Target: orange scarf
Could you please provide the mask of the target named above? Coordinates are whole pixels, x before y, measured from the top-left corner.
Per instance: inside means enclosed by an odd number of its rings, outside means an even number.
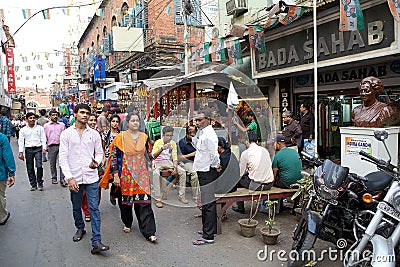
[[[111,157],[112,151],[115,145],[119,149],[124,153],[132,154],[139,151],[143,150],[146,144],[147,140],[147,136],[145,133],[139,132],[139,134],[137,142],[134,142],[132,136],[128,130],[122,132],[117,135],[109,147],[110,156],[107,162],[107,166],[104,174],[102,178],[99,183],[99,187],[103,188],[105,190],[109,188],[109,184],[111,179],[113,179],[111,172]]]

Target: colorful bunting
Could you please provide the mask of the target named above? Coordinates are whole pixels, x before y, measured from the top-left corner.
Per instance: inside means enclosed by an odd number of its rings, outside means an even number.
[[[62,10],[64,15],[69,16],[70,16],[70,12],[69,8],[63,8]]]
[[[397,22],[400,22],[400,1],[398,0],[388,0],[388,2],[389,8],[394,18]]]
[[[361,6],[359,0],[341,0],[340,3],[340,20],[339,31],[351,31],[360,30],[364,29],[364,24],[362,11]]]
[[[189,67],[194,68],[196,67],[196,57],[197,53],[196,52],[197,48],[196,47],[192,47],[188,50],[190,50],[188,58]]]
[[[50,18],[50,13],[49,9],[44,10],[40,11],[42,12],[43,18],[49,20]]]
[[[288,7],[288,11],[286,14],[282,13],[281,12],[278,16],[279,18],[279,22],[283,24],[284,25],[288,25],[294,21],[300,18],[303,14],[308,8],[309,7],[291,5],[289,6]]]
[[[249,42],[252,49],[257,50],[258,50],[259,53],[264,53],[265,51],[265,46],[264,31],[262,27],[258,26],[249,26],[248,28],[249,38]]]
[[[211,60],[209,50],[209,42],[204,42],[206,43],[200,43],[197,48],[196,50],[197,54],[196,59],[198,59],[199,63],[201,63],[210,62]]]
[[[169,15],[170,15],[171,11],[171,7],[169,5],[166,9],[166,14]]]
[[[103,15],[103,10],[104,9],[100,8],[96,10],[96,15],[100,17],[104,16]]]
[[[264,27],[265,30],[274,28],[274,27],[278,25],[279,21],[278,17],[274,17],[276,18],[268,18],[263,27]]]
[[[224,38],[213,38],[211,44],[211,57],[213,62],[225,61],[226,60],[225,45]]]
[[[31,10],[29,9],[22,9],[22,11],[24,19],[29,19],[31,16]]]
[[[226,43],[228,53],[229,61],[235,65],[243,64],[242,54],[240,42],[237,38],[237,40],[229,41],[224,42]]]

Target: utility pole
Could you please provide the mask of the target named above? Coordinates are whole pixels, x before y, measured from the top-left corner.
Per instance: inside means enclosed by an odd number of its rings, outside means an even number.
[[[189,35],[188,30],[187,19],[189,14],[190,16],[191,9],[192,11],[191,7],[190,0],[182,0],[182,15],[184,26],[184,65],[185,75],[189,74],[189,63],[188,59],[189,55],[188,37]]]

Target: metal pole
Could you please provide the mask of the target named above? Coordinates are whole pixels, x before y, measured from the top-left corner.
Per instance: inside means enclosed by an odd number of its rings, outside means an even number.
[[[317,64],[318,62],[317,55],[318,57],[317,49],[318,45],[317,44],[318,37],[317,36],[317,8],[316,1],[318,0],[313,0],[313,46],[314,68],[314,130],[315,148],[314,146],[315,151],[315,155],[318,156],[317,147],[318,149],[318,98],[317,94],[318,94],[317,90],[318,86],[318,68]]]
[[[185,75],[189,74],[189,64],[188,59],[189,55],[188,46],[188,31],[187,20],[187,16],[184,5],[185,5],[185,1],[183,0],[182,3],[182,9],[184,28],[184,63]]]

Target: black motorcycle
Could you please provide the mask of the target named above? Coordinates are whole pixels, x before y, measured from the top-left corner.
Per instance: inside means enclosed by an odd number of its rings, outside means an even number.
[[[354,233],[354,223],[359,211],[377,208],[374,199],[383,199],[385,190],[390,184],[391,178],[386,177],[385,173],[373,173],[362,177],[349,172],[349,168],[338,165],[328,159],[323,162],[303,152],[302,153],[304,158],[317,166],[313,179],[313,185],[314,189],[309,192],[309,200],[304,208],[301,218],[294,231],[292,249],[291,258],[288,262],[288,266],[303,266],[306,260],[302,255],[307,254],[313,247],[317,238],[336,244],[339,240],[345,239],[349,245],[356,241]]]

